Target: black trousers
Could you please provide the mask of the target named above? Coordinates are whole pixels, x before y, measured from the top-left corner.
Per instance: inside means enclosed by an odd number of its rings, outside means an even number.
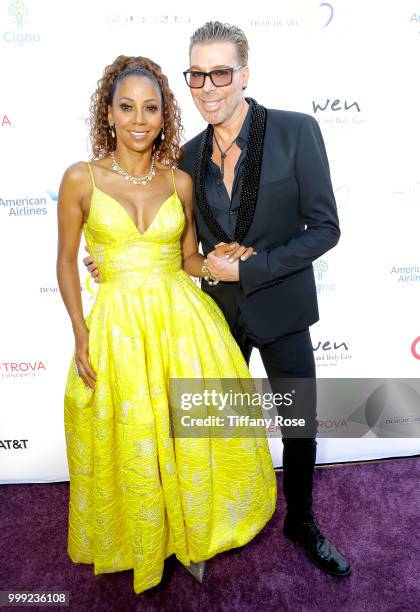
[[[254,347],[259,350],[273,393],[275,392],[276,379],[293,378],[312,380],[315,386],[315,363],[309,329],[305,329],[267,342],[259,339],[250,334],[239,313],[237,320],[231,327],[231,331],[243,354],[248,364]],[[290,437],[282,431],[283,451],[283,490],[286,500],[288,521],[297,522],[313,518],[312,503],[313,476],[316,457],[316,396],[311,394],[305,406],[305,415],[309,420],[310,432],[309,437]]]

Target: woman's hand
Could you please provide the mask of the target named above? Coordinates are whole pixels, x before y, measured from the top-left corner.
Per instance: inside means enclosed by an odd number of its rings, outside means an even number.
[[[90,253],[88,257],[83,258],[83,262],[87,269],[87,270],[97,284],[99,281],[99,272],[97,264],[94,260]],[[89,252],[89,248],[85,245],[85,250]]]
[[[89,331],[87,330],[82,332],[78,332],[75,336],[76,347],[75,352],[75,361],[77,373],[82,379],[85,385],[93,390],[95,389],[96,374],[89,364],[88,353]]]
[[[213,252],[216,256],[220,257],[224,256],[231,263],[235,261],[240,258],[242,261],[246,261],[248,259],[253,255],[258,253],[251,247],[246,247],[236,242],[228,243],[221,242],[216,245]]]

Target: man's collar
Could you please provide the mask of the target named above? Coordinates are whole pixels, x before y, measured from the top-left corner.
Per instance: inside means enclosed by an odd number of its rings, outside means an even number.
[[[240,131],[236,140],[237,144],[241,150],[246,146],[248,139],[250,125],[251,117],[251,107],[248,103],[248,110]]]
[[[248,141],[249,132],[251,119],[251,106],[247,101],[248,105],[248,110],[240,131],[236,139],[236,143],[241,150],[245,147]],[[209,155],[211,156],[213,151],[213,147],[212,140],[210,140],[209,145]]]

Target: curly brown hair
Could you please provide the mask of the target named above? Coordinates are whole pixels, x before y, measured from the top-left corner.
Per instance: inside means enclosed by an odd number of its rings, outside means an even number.
[[[116,140],[112,135],[108,120],[108,107],[112,102],[117,83],[127,76],[134,74],[148,77],[158,86],[162,99],[165,138],[162,142],[159,135],[155,141],[154,153],[157,159],[166,165],[177,165],[180,157],[180,142],[183,129],[181,121],[181,112],[173,93],[169,87],[167,76],[163,74],[160,66],[148,58],[139,56],[128,56],[120,55],[113,62],[105,68],[102,78],[98,81],[95,93],[91,96],[90,113],[90,135],[92,147],[93,159],[101,159],[116,149]]]

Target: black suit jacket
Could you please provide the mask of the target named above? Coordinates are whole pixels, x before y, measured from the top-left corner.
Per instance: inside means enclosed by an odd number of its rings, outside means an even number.
[[[336,205],[330,177],[328,160],[321,132],[317,122],[313,117],[300,113],[268,109],[263,151],[263,160],[257,201],[253,218],[242,244],[253,247],[258,253],[247,261],[239,263],[240,282],[222,282],[212,287],[202,280],[202,289],[216,301],[224,313],[230,325],[234,325],[239,309],[250,332],[260,339],[270,340],[307,327],[319,320],[316,289],[312,262],[338,243],[340,233]],[[218,241],[211,232],[197,204],[195,210],[197,235],[206,256]],[[203,132],[187,143],[183,148],[183,156],[180,167],[192,176]]]

